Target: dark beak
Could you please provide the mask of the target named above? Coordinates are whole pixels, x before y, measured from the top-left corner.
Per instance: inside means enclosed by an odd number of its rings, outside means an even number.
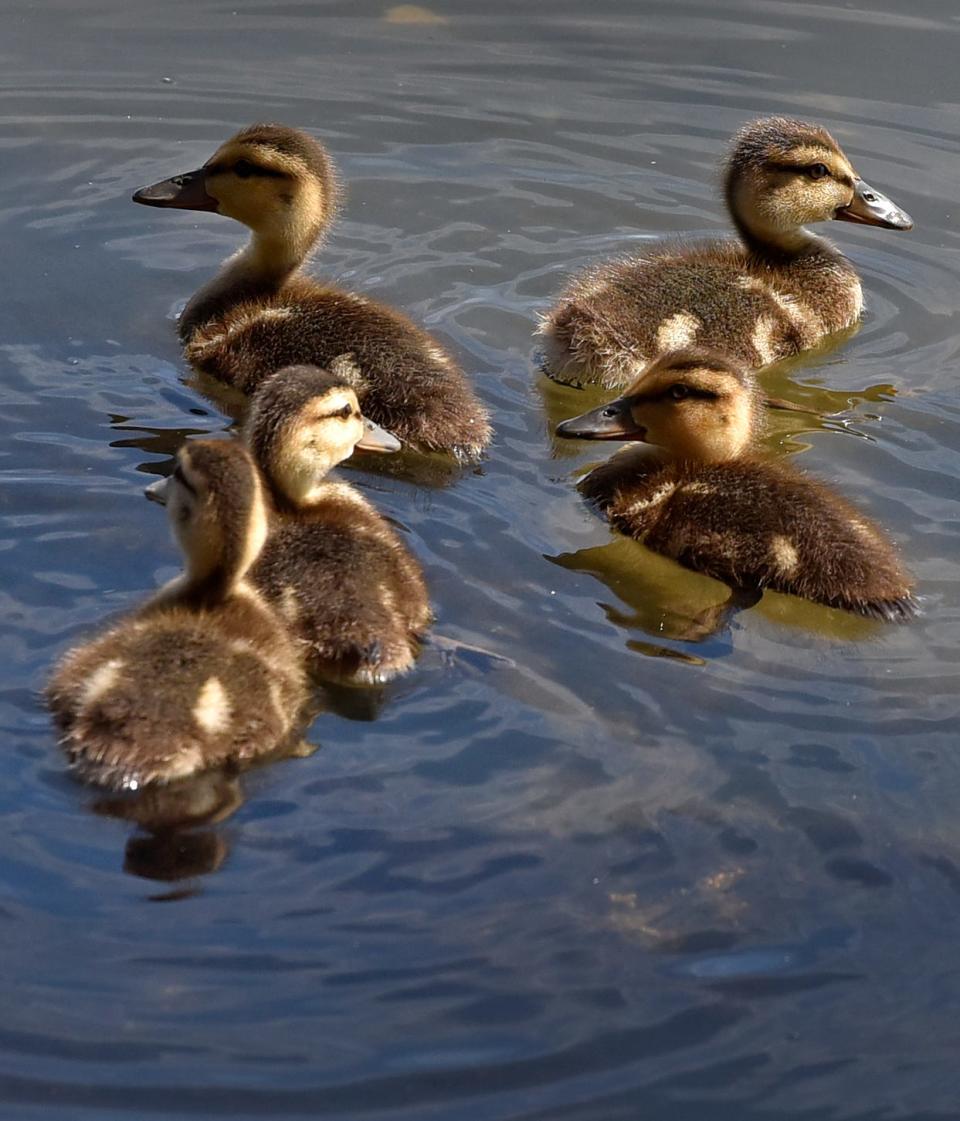
[[[910,230],[913,225],[913,220],[887,197],[875,190],[862,180],[857,179],[854,184],[854,195],[850,205],[836,210],[835,219],[891,229]]]
[[[132,197],[133,201],[150,206],[214,212],[218,211],[218,201],[207,194],[205,187],[206,173],[204,167],[200,169],[164,180],[136,191]]]
[[[601,440],[644,440],[646,430],[634,421],[632,415],[632,397],[620,397],[591,411],[565,421],[557,426],[556,435],[560,437]]]
[[[399,451],[402,443],[391,433],[380,427],[364,416],[365,434],[355,446],[357,449],[385,453],[391,453]]]

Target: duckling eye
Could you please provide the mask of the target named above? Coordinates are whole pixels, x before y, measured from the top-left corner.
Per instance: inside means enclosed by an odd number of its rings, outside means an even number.
[[[254,174],[255,168],[251,162],[245,159],[241,159],[236,162],[233,169],[235,174],[241,178],[247,178]]]
[[[819,180],[829,175],[830,173],[826,165],[822,163],[817,163],[812,165],[807,169],[807,173],[812,180]]]
[[[673,400],[678,401],[686,399],[689,395],[689,387],[681,383],[676,383],[669,388],[669,395]]]
[[[352,405],[346,404],[335,414],[344,419],[348,418],[352,415],[353,411]]]

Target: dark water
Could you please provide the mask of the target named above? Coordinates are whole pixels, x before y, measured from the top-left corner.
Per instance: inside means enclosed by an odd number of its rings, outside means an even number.
[[[304,1117],[517,1121],[960,1118],[960,842],[957,734],[960,420],[957,398],[959,19],[950,4],[671,3],[444,3],[442,23],[388,22],[380,6],[345,2],[6,0],[0,44],[0,215],[7,277],[0,312],[0,531],[4,753],[0,785],[0,1116],[5,1118]],[[171,315],[241,236],[221,218],[145,211],[128,203],[132,188],[198,164],[239,125],[265,117],[311,128],[329,144],[349,185],[348,205],[316,268],[409,310],[457,352],[493,411],[499,437],[484,468],[446,487],[354,471],[352,478],[403,526],[427,570],[442,636],[481,650],[427,651],[417,672],[362,711],[325,711],[309,732],[317,752],[196,791],[196,829],[154,836],[68,778],[37,694],[53,658],[108,613],[132,605],[177,565],[162,517],[140,494],[188,432],[221,431],[226,419],[185,381]],[[860,331],[840,346],[767,376],[767,388],[834,417],[779,416],[769,443],[837,485],[891,530],[919,579],[926,614],[910,628],[886,629],[773,595],[701,644],[683,640],[690,617],[716,598],[717,587],[615,539],[578,501],[571,484],[605,449],[551,445],[550,424],[591,404],[590,395],[548,386],[535,374],[531,328],[572,267],[669,232],[724,229],[713,173],[727,138],[742,121],[771,111],[809,117],[829,126],[866,177],[916,217],[909,236],[844,226],[832,232],[861,269],[870,310]]]

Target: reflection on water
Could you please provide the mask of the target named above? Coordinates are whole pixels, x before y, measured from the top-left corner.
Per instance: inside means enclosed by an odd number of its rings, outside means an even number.
[[[164,6],[16,2],[4,27],[1,214],[10,282],[0,309],[0,612],[6,656],[0,687],[5,746],[0,821],[3,833],[0,1112],[18,1118],[206,1116],[591,1121],[880,1117],[929,1121],[956,1116],[956,980],[949,966],[960,928],[957,618],[960,421],[956,400],[958,259],[955,17],[942,5],[849,7],[781,2],[557,5],[429,5],[430,19],[393,6],[169,0]],[[445,475],[429,462],[357,463],[349,477],[393,519],[424,564],[439,620],[415,671],[380,694],[322,695],[303,756],[133,803],[99,798],[70,781],[37,696],[53,659],[111,614],[129,609],[177,567],[164,519],[140,495],[189,433],[222,431],[240,420],[243,402],[193,380],[182,365],[171,313],[237,245],[237,232],[212,216],[150,213],[129,203],[131,189],[206,156],[223,136],[258,118],[310,127],[330,145],[349,188],[341,219],[316,257],[316,273],[405,309],[458,355],[493,413],[498,438],[482,468]],[[769,411],[767,445],[834,486],[891,531],[920,582],[925,614],[910,627],[886,628],[780,595],[728,612],[723,588],[617,537],[579,500],[574,483],[608,451],[551,439],[554,424],[600,401],[537,374],[533,326],[572,270],[663,236],[726,231],[712,176],[732,132],[750,117],[779,112],[823,121],[863,171],[915,216],[916,229],[900,237],[846,225],[830,232],[862,273],[868,312],[858,332],[763,374],[763,390],[813,412]]]

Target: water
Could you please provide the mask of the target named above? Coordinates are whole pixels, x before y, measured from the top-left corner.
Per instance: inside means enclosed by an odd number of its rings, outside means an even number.
[[[8,277],[0,313],[0,610],[3,619],[0,922],[0,1114],[3,1118],[312,1117],[465,1121],[960,1118],[957,940],[960,929],[957,726],[960,424],[956,387],[958,18],[945,4],[650,3],[443,4],[440,22],[395,22],[375,4],[195,0],[133,6],[116,0],[8,0],[3,21],[0,210]],[[346,207],[316,269],[410,311],[458,354],[494,413],[498,440],[483,468],[453,482],[354,472],[351,478],[401,525],[425,566],[446,647],[428,650],[415,674],[364,704],[335,696],[308,734],[314,752],[194,791],[192,830],[153,833],[69,779],[37,695],[53,658],[107,614],[131,606],[177,565],[161,514],[140,496],[188,432],[218,432],[229,422],[185,380],[171,315],[238,241],[239,228],[217,217],[153,212],[129,204],[132,189],[202,162],[234,128],[259,118],[310,127],[328,143],[350,188]],[[768,445],[835,483],[891,531],[919,579],[925,615],[909,628],[884,628],[774,595],[698,644],[682,637],[717,588],[616,538],[578,502],[572,483],[606,449],[550,441],[551,425],[594,401],[536,376],[531,328],[572,267],[668,233],[724,230],[714,172],[729,135],[745,120],[773,111],[805,116],[829,126],[865,177],[915,216],[910,235],[841,226],[831,232],[861,270],[870,311],[847,341],[766,376],[767,389],[834,417],[779,414]],[[170,806],[140,806],[147,827]]]

